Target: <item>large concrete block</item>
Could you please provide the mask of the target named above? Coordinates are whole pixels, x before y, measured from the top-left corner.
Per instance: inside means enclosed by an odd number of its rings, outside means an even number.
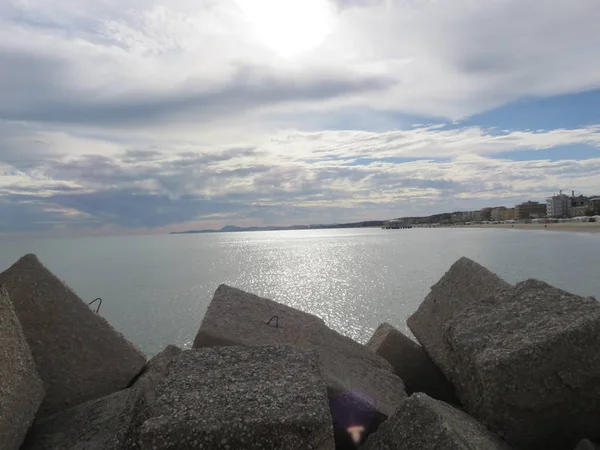
[[[407,323],[415,337],[437,366],[445,373],[450,364],[446,359],[446,352],[442,332],[446,323],[462,310],[486,297],[510,288],[510,285],[489,270],[470,259],[463,257],[453,264],[449,270],[432,288],[430,292],[414,314],[408,318]]]
[[[325,386],[321,377],[316,356],[289,346],[272,345],[268,346],[228,346],[185,351],[170,363],[167,375],[159,385],[151,417],[141,428],[141,450],[250,449],[265,449],[298,450],[302,449],[333,450],[334,446],[331,417],[328,406]]]
[[[443,402],[435,400],[422,393],[417,393],[402,403],[395,413],[383,423],[377,432],[369,437],[362,450],[509,450],[509,447],[501,439],[491,433],[481,424],[465,413]]]
[[[499,295],[465,309],[448,323],[445,330],[446,350],[452,366],[448,376],[453,382],[464,406],[470,413],[506,439],[514,448],[537,449],[572,448],[582,438],[596,439],[600,437],[600,313],[600,304],[594,299],[573,295],[536,280],[528,280]]]
[[[44,396],[43,384],[39,376],[30,350],[8,294],[4,288],[0,285],[0,450],[18,450],[21,445],[41,403]]]
[[[172,345],[168,345],[164,350],[152,358],[146,365],[142,372],[133,385],[133,387],[141,389],[146,397],[147,402],[151,405],[154,403],[155,395],[155,391],[158,385],[167,373],[167,368],[172,359],[179,355],[182,351],[179,347]]]
[[[361,439],[374,432],[385,417],[391,415],[397,407],[406,397],[405,387],[401,379],[393,373],[393,369],[389,363],[360,344],[326,327],[319,325],[314,325],[306,328],[298,338],[294,345],[302,349],[315,351],[319,357],[323,376],[327,384],[336,436],[342,436],[354,430],[362,429],[360,434]]]
[[[143,393],[138,389],[127,389],[100,399],[93,400],[50,416],[35,424],[21,450],[139,450],[139,430],[142,423],[148,416],[148,410]]]
[[[388,323],[383,323],[377,328],[366,347],[389,362],[397,375],[401,378],[409,395],[418,392],[424,393],[436,399],[455,404],[459,403],[454,388],[420,345],[415,342]]]
[[[67,286],[38,261],[36,255],[25,256],[0,275],[0,283],[6,287],[10,295],[46,391],[46,396],[38,414],[40,418],[92,399],[102,397],[126,387],[145,365],[145,356],[102,318],[95,313]]]
[[[194,342],[193,348],[234,345],[261,345],[293,343],[301,331],[308,325],[317,323],[324,325],[323,321],[315,316],[259,296],[254,295],[226,285],[220,285],[216,291],[212,301],[208,308]]]

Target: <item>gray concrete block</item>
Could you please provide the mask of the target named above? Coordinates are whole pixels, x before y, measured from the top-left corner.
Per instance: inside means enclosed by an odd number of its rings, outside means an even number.
[[[450,364],[446,359],[446,351],[442,331],[446,323],[462,310],[486,297],[510,288],[510,285],[489,270],[470,259],[463,257],[453,264],[449,270],[432,288],[430,292],[416,311],[408,318],[407,323],[412,333],[437,366],[445,373]]]
[[[148,416],[148,410],[143,393],[138,389],[126,389],[103,398],[90,401],[50,416],[35,424],[21,450],[139,450],[139,430],[142,423]]]
[[[417,393],[402,403],[395,413],[382,424],[377,432],[369,437],[366,443],[360,450],[509,450],[508,446],[499,438],[491,433],[481,424],[465,413],[443,402],[435,400],[422,393]]]
[[[38,414],[40,418],[92,399],[101,397],[125,388],[144,366],[146,361],[143,354],[108,324],[106,320],[94,312],[67,286],[38,261],[36,255],[25,256],[0,275],[0,283],[7,288],[30,348],[39,373],[43,381],[46,395]]]
[[[374,431],[385,416],[391,415],[400,403],[407,397],[402,380],[393,373],[393,369],[389,363],[360,344],[328,328],[318,325],[306,328],[293,345],[303,349],[315,351],[321,364],[323,376],[327,384],[335,430],[337,435],[347,433],[348,427],[360,426],[364,428],[363,437]]]
[[[179,347],[172,345],[168,345],[164,350],[152,358],[146,365],[142,372],[133,385],[133,387],[141,389],[145,396],[147,401],[150,405],[154,403],[155,395],[155,391],[158,385],[167,373],[167,367],[171,360],[180,354],[182,351]]]
[[[43,384],[39,376],[30,350],[8,294],[4,287],[0,286],[0,450],[15,450],[19,449],[42,401],[44,396]]]
[[[465,309],[448,323],[444,332],[447,344],[446,351],[452,363],[451,371],[447,374],[453,381],[463,405],[471,414],[507,440],[514,448],[537,449],[572,448],[581,438],[600,438],[600,346],[600,305],[595,299],[575,296],[537,280],[528,280],[499,295]]]
[[[141,428],[141,450],[250,449],[298,449],[333,450],[334,446],[331,417],[328,406],[325,386],[320,375],[319,366],[316,355],[285,345],[263,346],[228,346],[185,351],[170,363],[167,375],[159,385],[151,417]]]
[[[421,346],[388,323],[383,323],[377,328],[366,347],[389,362],[395,372],[402,380],[409,395],[418,392],[425,393],[435,399],[454,404],[459,404],[454,388],[441,371],[433,362]]]
[[[324,325],[323,321],[315,316],[259,296],[254,295],[226,285],[220,285],[216,291],[211,303],[208,308],[194,342],[193,348],[234,345],[261,345],[293,343],[302,329],[308,325],[317,323]]]

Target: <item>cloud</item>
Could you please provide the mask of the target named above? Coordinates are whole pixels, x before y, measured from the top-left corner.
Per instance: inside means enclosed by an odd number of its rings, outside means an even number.
[[[419,1],[376,1],[346,2],[337,10],[330,33],[321,45],[291,61],[283,58],[257,37],[235,0],[190,2],[90,1],[11,2],[0,11],[0,65],[5,68],[0,75],[0,89],[3,94],[0,116],[4,119],[118,126],[129,123],[204,120],[230,117],[243,111],[280,110],[290,103],[301,103],[300,107],[340,111],[348,107],[366,107],[453,119],[467,116],[524,96],[546,96],[600,88],[600,37],[596,30],[600,14],[595,0],[577,0],[566,5],[562,0],[548,0],[541,9],[537,1],[493,0],[484,4],[463,0],[453,2]]]
[[[17,162],[0,167],[0,196],[8,200],[0,209],[16,218],[34,223],[57,223],[63,218],[66,223],[92,227],[112,225],[127,229],[157,228],[178,229],[184,224],[197,224],[201,227],[203,222],[252,220],[256,223],[335,222],[462,209],[474,209],[492,203],[508,203],[530,198],[540,199],[562,187],[592,194],[600,181],[600,131],[597,127],[539,132],[499,132],[472,127],[451,129],[433,126],[390,133],[336,131],[313,133],[295,131],[266,137],[246,147],[181,148],[175,143],[157,142],[149,149],[124,147],[113,154],[70,155],[38,161],[25,160],[25,167]],[[544,149],[582,143],[598,150],[598,157],[585,160],[543,160]],[[541,158],[531,161],[514,161],[496,156],[522,148],[536,148]],[[17,228],[15,219],[3,224],[5,231]]]
[[[209,120],[234,113],[238,114],[252,108],[258,108],[275,103],[321,101],[355,93],[382,90],[395,82],[391,78],[354,74],[325,74],[300,76],[287,73],[273,74],[269,68],[249,67],[239,67],[223,87],[204,87],[201,80],[165,93],[149,91],[146,95],[136,94],[125,97],[96,99],[83,92],[65,92],[64,87],[51,82],[46,73],[56,71],[55,67],[46,68],[40,61],[22,63],[0,56],[0,64],[14,68],[14,74],[5,74],[6,78],[17,79],[17,72],[39,72],[43,80],[31,80],[31,84],[44,88],[45,99],[38,93],[29,91],[23,96],[16,92],[12,103],[10,96],[0,107],[0,118],[13,121],[21,121],[116,126],[162,122],[179,116],[179,120],[185,121],[186,114],[197,120]],[[13,83],[5,82],[5,90],[10,91],[16,88]],[[32,102],[23,102],[23,97],[30,98]]]

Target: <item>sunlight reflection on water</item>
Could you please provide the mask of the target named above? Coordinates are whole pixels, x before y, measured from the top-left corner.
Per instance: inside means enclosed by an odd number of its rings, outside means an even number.
[[[600,264],[600,235],[509,230],[427,229],[398,230],[358,229],[238,233],[199,235],[116,237],[68,239],[1,240],[0,267],[1,271],[27,252],[34,252],[84,299],[104,298],[101,314],[151,356],[170,343],[181,345],[191,344],[213,292],[220,283],[226,283],[287,304],[322,317],[331,327],[364,343],[379,323],[387,321],[408,333],[404,320],[415,310],[430,288],[457,258],[464,255],[474,258],[511,282],[534,276],[577,294],[600,296],[600,279],[597,275]]]

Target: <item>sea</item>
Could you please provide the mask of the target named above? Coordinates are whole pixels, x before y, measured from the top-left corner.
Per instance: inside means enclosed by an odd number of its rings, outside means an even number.
[[[99,313],[150,357],[169,344],[190,348],[215,289],[223,283],[275,300],[319,316],[330,326],[364,344],[380,323],[387,322],[410,334],[405,320],[417,308],[432,286],[459,257],[466,256],[476,260],[512,283],[534,277],[573,293],[600,298],[600,234],[591,234],[537,230],[447,228],[388,230],[370,228],[365,229],[349,229],[100,237],[54,238],[0,238],[0,270],[4,270],[26,253],[35,253],[44,264],[88,302],[100,297],[102,301]]]

